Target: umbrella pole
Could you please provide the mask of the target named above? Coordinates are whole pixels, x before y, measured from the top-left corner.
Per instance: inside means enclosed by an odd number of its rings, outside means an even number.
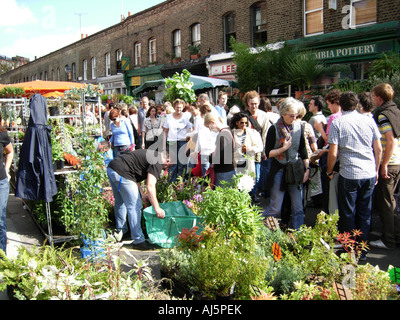
[[[53,237],[52,225],[51,220],[51,216],[50,205],[47,201],[46,203],[46,214],[48,225],[48,238],[51,246],[54,246]]]

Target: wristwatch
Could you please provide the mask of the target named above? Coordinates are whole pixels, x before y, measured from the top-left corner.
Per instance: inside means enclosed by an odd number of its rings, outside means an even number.
[[[327,176],[329,177],[333,175],[333,171],[330,173],[326,172]]]

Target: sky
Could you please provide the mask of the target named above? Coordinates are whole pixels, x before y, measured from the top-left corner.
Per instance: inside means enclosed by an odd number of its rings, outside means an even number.
[[[163,0],[79,0],[58,1],[44,0],[0,0],[1,15],[0,22],[0,55],[9,57],[20,56],[28,58],[32,61],[36,57],[40,57],[80,40],[81,33],[90,35],[121,22],[121,14],[128,16],[128,11],[134,14],[165,1]]]

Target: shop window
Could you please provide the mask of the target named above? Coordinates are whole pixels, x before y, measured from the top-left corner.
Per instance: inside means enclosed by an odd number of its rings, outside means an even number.
[[[134,45],[134,52],[135,64],[136,66],[140,66],[141,64],[141,44],[140,42],[136,42]]]
[[[371,24],[376,23],[377,11],[377,0],[351,0],[351,4],[350,11],[351,9],[350,20],[350,24],[352,28],[359,26],[367,25]]]
[[[173,53],[175,58],[180,58],[181,56],[181,30],[175,30],[173,33]]]
[[[96,79],[96,58],[94,57],[92,57],[91,62],[92,75],[92,79]]]
[[[157,56],[156,53],[156,38],[151,38],[149,41],[149,63],[155,63],[156,61]]]
[[[252,6],[251,10],[252,12],[252,17],[253,39],[253,46],[259,46],[265,44],[267,41],[267,31],[266,2],[261,2]]]
[[[231,50],[230,41],[232,37],[236,40],[235,13],[229,13],[224,16],[224,48],[225,52],[230,52]]]
[[[323,0],[304,0],[304,32],[305,36],[310,35],[314,35],[323,33]]]

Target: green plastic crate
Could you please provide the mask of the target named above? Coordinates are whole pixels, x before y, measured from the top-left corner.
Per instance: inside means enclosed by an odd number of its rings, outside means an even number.
[[[195,215],[183,202],[177,201],[175,202],[161,203],[160,206],[165,212],[165,218],[161,219],[157,217],[153,207],[147,207],[143,212],[148,236],[151,242],[158,245],[163,248],[171,248],[176,245],[177,237],[184,228],[190,229],[196,226],[199,228],[198,235],[203,229],[202,224],[204,219]]]

